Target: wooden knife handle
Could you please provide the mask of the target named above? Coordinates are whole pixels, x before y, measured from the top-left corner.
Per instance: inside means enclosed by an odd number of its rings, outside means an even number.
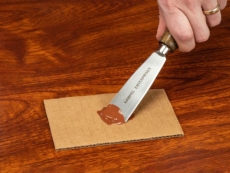
[[[169,29],[166,29],[163,35],[160,40],[160,43],[162,43],[169,47],[170,48],[172,52],[176,50],[178,47],[178,46],[175,40],[172,36],[168,30]]]

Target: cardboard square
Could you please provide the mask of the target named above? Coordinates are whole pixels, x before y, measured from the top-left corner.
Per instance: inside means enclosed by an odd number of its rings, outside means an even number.
[[[62,149],[94,146],[101,145],[105,145],[114,143],[129,142],[169,137],[176,137],[183,136],[184,134],[172,107],[163,88],[162,89],[149,90],[144,98],[134,113],[135,117],[130,120],[126,123],[121,125],[108,125],[102,121],[97,113],[97,111],[108,105],[116,93],[87,96],[70,97],[55,99],[44,100],[45,107],[55,147],[55,149]]]

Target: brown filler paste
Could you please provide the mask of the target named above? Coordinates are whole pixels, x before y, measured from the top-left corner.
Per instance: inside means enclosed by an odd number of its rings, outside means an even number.
[[[101,111],[97,111],[97,112],[101,118],[105,123],[109,125],[114,124],[121,124],[125,123],[124,117],[119,107],[116,106],[112,104],[107,105],[109,106],[103,108]]]

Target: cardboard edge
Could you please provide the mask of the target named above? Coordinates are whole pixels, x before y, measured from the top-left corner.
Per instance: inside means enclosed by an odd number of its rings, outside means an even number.
[[[184,137],[184,136],[183,132],[182,134],[178,134],[170,135],[163,136],[153,137],[141,139],[131,140],[122,141],[112,142],[101,143],[95,144],[86,145],[78,146],[71,147],[61,148],[56,149],[55,147],[55,150],[58,151],[73,149],[76,149],[87,148],[101,146],[106,146],[114,144],[118,144],[131,143],[133,142],[148,141],[160,139],[171,138],[175,138]]]

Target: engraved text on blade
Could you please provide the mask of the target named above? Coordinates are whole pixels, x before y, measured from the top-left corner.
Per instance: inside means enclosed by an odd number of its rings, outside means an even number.
[[[135,86],[135,87],[133,88],[137,90],[139,86],[140,86],[142,82],[148,74],[151,69],[149,66],[148,68],[142,76],[138,82]],[[126,103],[130,100],[131,96],[135,93],[135,91],[131,91],[125,100],[124,103]]]

